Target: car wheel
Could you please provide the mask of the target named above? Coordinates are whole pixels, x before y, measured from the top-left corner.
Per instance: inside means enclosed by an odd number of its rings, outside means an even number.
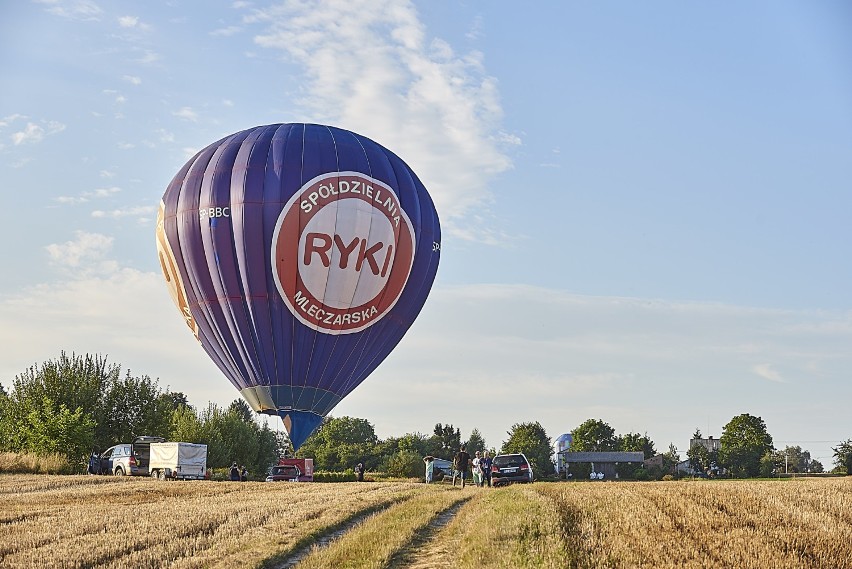
[[[114,474],[116,476],[124,476],[125,474],[124,470],[120,467],[119,467],[115,469]]]

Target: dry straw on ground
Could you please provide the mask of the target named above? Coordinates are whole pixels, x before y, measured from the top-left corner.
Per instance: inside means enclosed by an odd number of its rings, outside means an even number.
[[[301,567],[481,567],[485,558],[489,567],[602,567],[833,568],[852,567],[852,477],[819,480],[632,483],[542,483],[498,489],[400,483],[291,484],[190,482],[174,483],[106,477],[0,475],[0,567],[275,567],[292,553],[355,518],[363,521],[326,547],[316,550],[302,560]],[[434,523],[441,517],[451,520],[446,526]]]

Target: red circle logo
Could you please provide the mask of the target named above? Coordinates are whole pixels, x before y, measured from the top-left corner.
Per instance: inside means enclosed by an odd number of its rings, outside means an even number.
[[[295,317],[309,327],[331,334],[352,333],[363,330],[380,320],[397,302],[408,280],[413,264],[415,241],[411,223],[394,191],[386,184],[357,172],[335,172],[318,176],[303,186],[288,202],[279,216],[272,241],[272,269],[278,291]]]

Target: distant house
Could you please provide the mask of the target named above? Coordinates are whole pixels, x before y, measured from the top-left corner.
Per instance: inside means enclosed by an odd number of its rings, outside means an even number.
[[[563,458],[566,465],[581,463],[591,464],[593,472],[603,473],[605,479],[616,479],[616,471],[615,466],[621,463],[633,464],[635,463],[642,464],[644,461],[644,454],[642,451],[632,452],[618,452],[614,451],[600,452],[571,452],[570,450],[559,453]]]
[[[662,454],[658,454],[656,455],[643,461],[643,463],[645,468],[648,469],[655,467],[662,469],[664,464],[664,458]]]
[[[720,440],[710,436],[707,438],[690,439],[690,448],[697,446],[702,446],[709,452],[718,452],[720,449]]]

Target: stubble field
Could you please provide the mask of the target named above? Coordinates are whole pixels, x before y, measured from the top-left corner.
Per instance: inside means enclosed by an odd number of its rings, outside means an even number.
[[[0,475],[0,567],[291,567],[527,567],[770,567],[833,568],[852,567],[852,479],[637,483],[542,483],[498,489],[386,482],[326,484],[175,482],[107,477]]]

